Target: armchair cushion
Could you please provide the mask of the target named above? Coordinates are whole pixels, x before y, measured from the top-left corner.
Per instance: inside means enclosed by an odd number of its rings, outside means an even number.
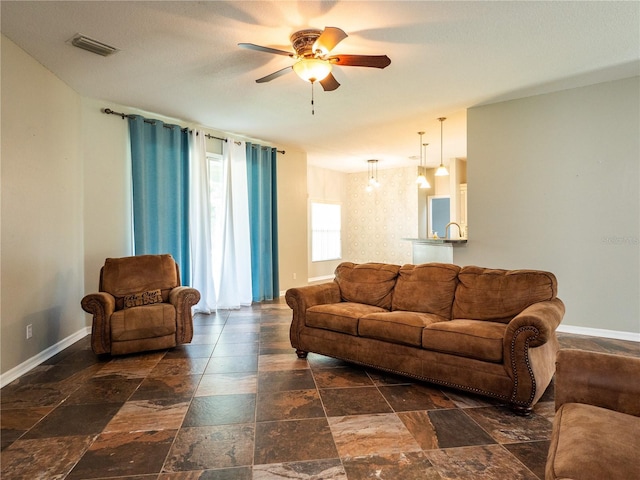
[[[116,311],[111,317],[111,337],[112,341],[120,341],[136,339],[142,339],[165,336],[175,334],[176,330],[176,309],[170,304],[164,303],[159,304],[128,308],[123,310]]]

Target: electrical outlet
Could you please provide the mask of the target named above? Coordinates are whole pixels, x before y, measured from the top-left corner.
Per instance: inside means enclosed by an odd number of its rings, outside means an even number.
[[[32,324],[28,324],[26,327],[26,339],[28,339],[32,338]]]

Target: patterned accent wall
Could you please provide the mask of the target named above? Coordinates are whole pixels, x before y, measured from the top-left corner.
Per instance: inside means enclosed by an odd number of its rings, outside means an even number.
[[[367,172],[347,174],[347,186],[346,203],[344,210],[346,217],[346,226],[343,237],[343,260],[356,263],[373,262],[395,263],[400,265],[412,262],[412,244],[402,238],[416,238],[418,234],[418,189],[416,183],[416,166],[378,171],[378,180],[381,186],[370,192],[366,192]]]

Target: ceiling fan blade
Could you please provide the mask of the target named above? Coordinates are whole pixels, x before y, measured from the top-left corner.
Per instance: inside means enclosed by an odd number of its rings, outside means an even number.
[[[337,89],[340,85],[340,84],[335,78],[332,73],[329,73],[328,76],[319,82],[322,86],[324,91],[332,91]]]
[[[250,43],[238,43],[238,46],[242,48],[254,50],[259,51],[266,53],[276,54],[281,55],[292,57],[294,56],[294,53],[286,51],[268,47],[266,47]]]
[[[391,62],[388,56],[384,55],[373,56],[365,55],[338,55],[329,57],[329,61],[337,65],[344,66],[356,66],[365,67],[384,68],[388,66]]]
[[[268,82],[285,74],[292,70],[292,66],[288,66],[264,77],[260,78],[256,80],[256,83],[264,83]]]
[[[344,31],[339,28],[335,27],[325,27],[324,31],[321,34],[314,43],[313,47],[313,51],[322,50],[325,54],[332,50],[339,43],[348,36]]]

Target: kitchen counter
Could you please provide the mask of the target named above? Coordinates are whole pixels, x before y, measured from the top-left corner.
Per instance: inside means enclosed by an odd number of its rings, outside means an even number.
[[[403,240],[412,241],[412,260],[414,264],[418,264],[434,262],[445,263],[453,263],[453,247],[461,247],[467,243],[467,239],[433,238],[404,238]]]

